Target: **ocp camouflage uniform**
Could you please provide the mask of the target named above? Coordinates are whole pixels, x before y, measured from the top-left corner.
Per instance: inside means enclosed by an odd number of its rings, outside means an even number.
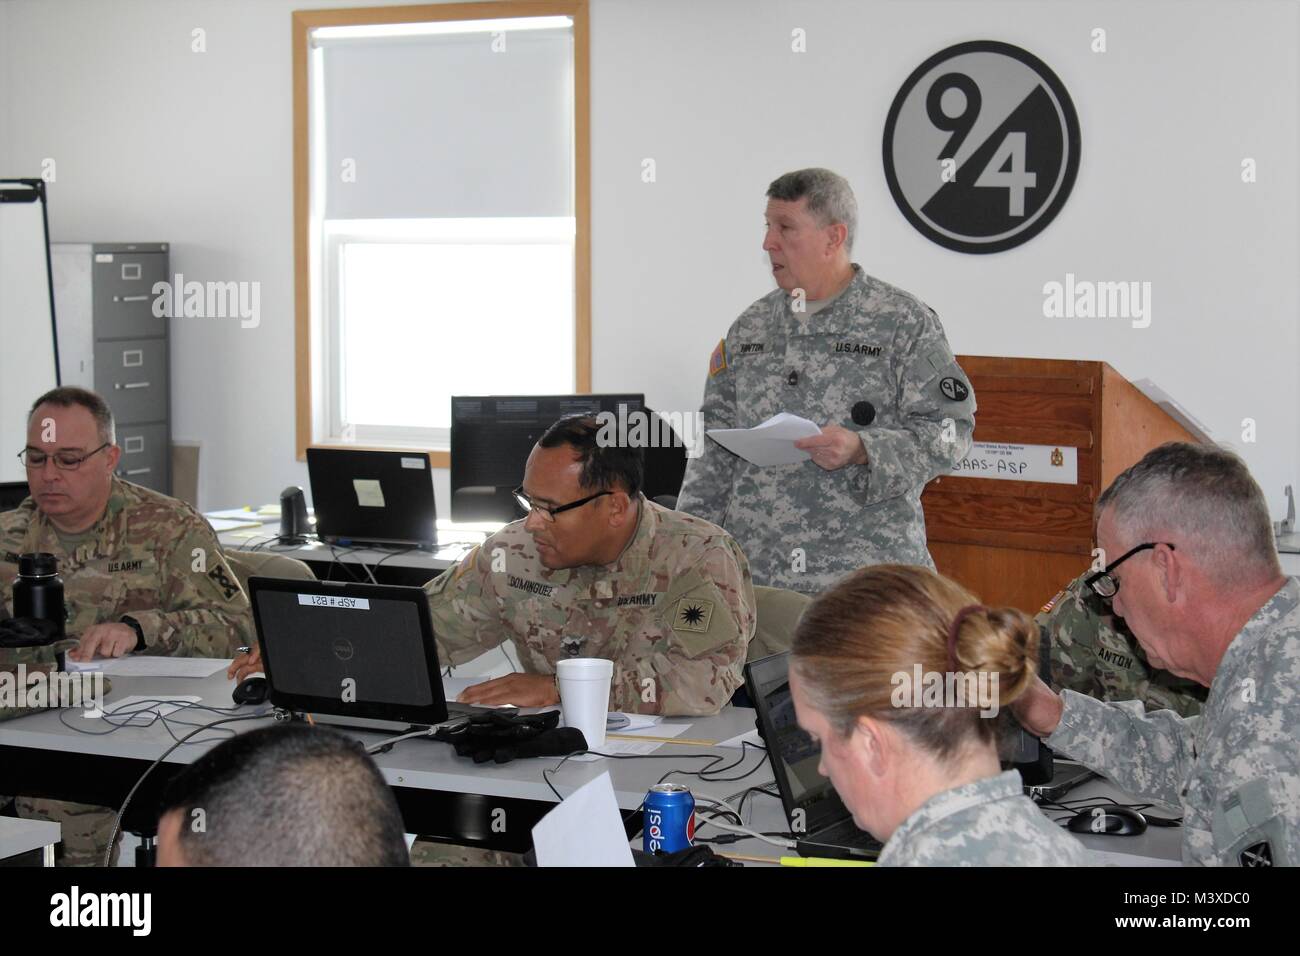
[[[64,639],[47,645],[20,647],[0,646],[0,721],[45,710],[46,707],[18,706],[18,685],[22,680],[30,684],[34,675],[43,674],[50,687],[57,688],[57,684],[48,680],[51,676],[57,674],[59,669],[58,656],[78,644],[74,639]],[[70,686],[76,696],[68,700],[61,699],[48,701],[53,706],[79,706],[82,702],[79,695],[81,688],[80,682],[73,682]],[[0,806],[7,802],[7,798],[0,796]]]
[[[755,597],[746,558],[728,533],[697,518],[664,508],[641,497],[637,529],[623,553],[613,564],[552,571],[542,565],[522,519],[506,526],[454,567],[426,585],[440,652],[453,664],[465,663],[506,641],[512,642],[526,673],[554,674],[556,662],[567,657],[599,657],[614,660],[609,709],[671,716],[716,714],[743,682],[742,670],[755,625]],[[411,849],[413,866],[522,866],[519,854],[420,840]]]
[[[140,653],[172,656],[233,657],[238,646],[252,643],[253,628],[249,603],[221,551],[214,532],[198,512],[185,503],[114,477],[104,516],[83,535],[61,536],[29,497],[15,510],[0,514],[0,597],[12,611],[12,590],[19,554],[44,551],[56,555],[64,586],[68,637],[78,637],[93,624],[118,622],[127,615],[139,623],[147,647]],[[19,797],[15,803],[21,816],[62,823],[62,865],[94,865],[102,862],[115,813],[102,807],[59,801]]]
[[[663,715],[710,715],[718,712],[743,682],[742,670],[756,621],[753,588],[745,556],[730,535],[703,520],[664,508],[639,496],[639,524],[625,550],[613,564],[551,571],[542,565],[522,519],[510,524],[426,586],[439,648],[451,664],[466,663],[507,640],[513,642],[525,673],[554,674],[556,662],[567,657],[603,657],[615,662],[609,705],[611,710]]]
[[[1075,866],[1092,865],[1096,862],[1079,841],[1048,819],[1023,792],[1023,782],[1018,771],[1011,770],[951,789],[930,798],[898,827],[885,844],[878,859],[877,866]]]
[[[1069,690],[1061,692],[1066,705],[1059,725],[1046,744],[1110,778],[1119,788],[1172,807],[1181,804],[1183,815],[1183,861],[1190,865],[1300,865],[1300,582],[1288,577],[1284,585],[1247,623],[1230,644],[1213,679],[1202,714],[1187,719],[1167,710],[1145,713],[1140,701],[1103,703]]]
[[[802,416],[822,425],[831,421],[860,434],[869,462],[827,472],[811,461],[766,467],[751,464],[710,440],[698,458],[689,459],[677,507],[727,529],[744,549],[757,583],[816,594],[860,566],[891,562],[934,567],[927,546],[920,495],[927,482],[947,472],[970,451],[976,403],[968,378],[956,362],[936,313],[911,295],[870,276],[856,265],[850,286],[818,311],[793,312],[791,296],[779,288],[753,304],[736,320],[712,356],[702,413],[707,429],[754,427],[780,411]],[[874,404],[877,418],[866,429],[853,423],[850,410],[861,400]]]
[[[1055,689],[1069,689],[1102,700],[1140,700],[1147,710],[1170,709],[1185,717],[1199,713],[1209,690],[1196,682],[1153,667],[1123,619],[1115,616],[1108,602],[1084,584],[1090,572],[1086,572],[1055,597],[1035,618],[1045,630],[1050,643],[1051,681]]]

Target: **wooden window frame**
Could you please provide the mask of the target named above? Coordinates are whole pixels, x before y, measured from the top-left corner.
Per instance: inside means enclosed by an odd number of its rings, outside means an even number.
[[[310,266],[309,44],[310,31],[319,27],[372,25],[462,20],[485,20],[523,17],[566,16],[573,20],[574,60],[575,366],[576,392],[591,392],[590,185],[590,125],[588,0],[506,0],[493,2],[305,10],[292,12],[293,134],[296,456],[302,462],[312,441],[311,295]],[[450,467],[450,451],[426,448],[433,468]],[[358,448],[375,446],[347,445]]]

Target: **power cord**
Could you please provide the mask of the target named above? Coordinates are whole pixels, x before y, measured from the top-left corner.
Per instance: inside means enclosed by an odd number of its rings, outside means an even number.
[[[227,723],[249,720],[262,719],[265,715],[261,713],[227,717],[199,726],[178,740],[158,757],[142,774],[126,796],[116,815],[113,827],[105,854],[103,865],[107,867],[111,866],[112,852],[121,831],[121,826],[125,813],[135,794],[154,769],[160,764],[173,752],[192,737],[205,730]]]

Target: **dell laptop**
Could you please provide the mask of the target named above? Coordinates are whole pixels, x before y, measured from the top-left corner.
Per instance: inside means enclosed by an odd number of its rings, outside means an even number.
[[[310,714],[324,722],[380,730],[436,725],[449,719],[449,707],[445,698],[427,598],[423,588],[274,578],[255,576],[249,578],[250,599],[272,705],[289,711]],[[469,708],[452,704],[454,714],[467,713]]]
[[[797,850],[802,856],[875,860],[883,844],[857,827],[830,781],[818,772],[820,749],[797,724],[794,706],[789,687],[789,653],[785,652],[749,663],[745,668],[746,688],[756,710],[759,733],[763,737],[786,815],[795,834]]]
[[[401,545],[433,549],[436,545],[436,514],[432,471],[427,452],[371,451],[342,448],[307,448],[307,462],[318,536],[325,542],[344,545],[376,544],[388,546]]]

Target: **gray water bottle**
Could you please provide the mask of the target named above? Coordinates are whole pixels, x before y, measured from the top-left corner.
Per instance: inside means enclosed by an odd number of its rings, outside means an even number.
[[[19,572],[13,584],[13,611],[15,619],[32,618],[49,621],[57,625],[59,637],[63,637],[66,618],[63,580],[59,577],[57,558],[53,554],[43,552],[24,554],[19,557]]]

